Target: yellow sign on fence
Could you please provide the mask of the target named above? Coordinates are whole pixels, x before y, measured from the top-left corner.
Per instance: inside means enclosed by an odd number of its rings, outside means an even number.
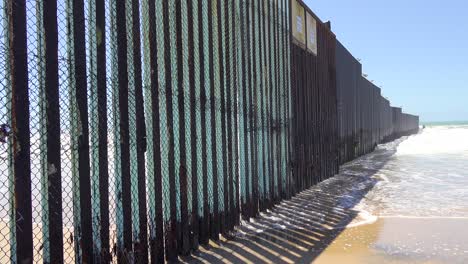
[[[304,45],[306,44],[305,35],[305,16],[304,7],[299,3],[295,0],[291,0],[292,15],[291,19],[292,19],[291,23],[293,36],[298,42]]]
[[[312,16],[308,11],[306,15],[307,27],[307,49],[316,55],[317,55],[317,22],[313,16]]]

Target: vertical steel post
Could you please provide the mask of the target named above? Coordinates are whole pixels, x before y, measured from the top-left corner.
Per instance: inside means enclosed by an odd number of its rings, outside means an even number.
[[[211,129],[211,147],[212,183],[213,209],[210,216],[210,238],[217,240],[219,239],[219,216],[218,211],[219,207],[218,186],[218,172],[217,147],[216,134],[218,129],[216,129],[216,111],[215,84],[215,77],[218,73],[214,67],[219,68],[219,64],[215,66],[214,55],[212,55],[209,60],[210,68],[209,72],[210,74],[210,88],[209,93],[210,111],[211,115],[209,120]],[[209,50],[214,53],[214,40],[217,44],[217,35],[215,35],[215,27],[217,30],[217,21],[218,17],[217,8],[219,0],[210,0],[208,3],[209,18],[208,16],[209,46]]]
[[[250,72],[249,69],[249,50],[246,45],[249,45],[248,39],[249,35],[248,20],[248,10],[246,1],[241,1],[240,12],[240,18],[241,44],[240,52],[242,53],[240,66],[241,68],[241,89],[240,93],[242,96],[238,99],[242,102],[240,110],[243,117],[239,131],[243,141],[243,155],[240,159],[240,162],[243,163],[244,169],[241,173],[241,184],[245,190],[241,188],[242,189],[243,197],[241,195],[241,200],[242,214],[244,218],[249,219],[250,191],[250,156],[249,152],[250,146],[249,141],[250,137],[249,128],[250,121],[249,114],[248,88],[250,84],[248,77]]]
[[[151,177],[154,185],[154,190],[148,192],[154,196],[149,198],[154,200],[154,211],[149,220],[150,224],[150,233],[151,235],[149,240],[150,248],[151,263],[160,263],[164,262],[163,212],[162,205],[163,200],[162,179],[161,153],[160,126],[159,96],[158,67],[162,67],[158,63],[158,49],[156,31],[156,24],[155,1],[147,0],[148,10],[148,40],[149,62],[149,68],[150,88],[149,97],[145,100],[150,100],[150,107],[147,118],[151,120],[151,127],[147,128],[151,135],[153,144],[147,147],[152,148],[153,167],[153,171],[148,171],[148,178]]]
[[[146,128],[144,110],[142,82],[141,48],[141,43],[140,36],[141,32],[140,27],[140,8],[138,0],[132,0],[132,27],[131,31],[133,35],[133,64],[134,70],[133,74],[134,82],[135,101],[136,127],[136,145],[137,151],[136,155],[137,171],[137,185],[138,195],[137,193],[138,202],[139,230],[138,237],[133,239],[135,258],[135,263],[143,263],[148,261],[148,232],[147,228],[148,224],[146,213],[147,212],[146,201],[145,153],[146,151]]]
[[[211,131],[207,127],[207,88],[210,82],[207,72],[211,68],[207,61],[207,57],[209,58],[207,42],[209,32],[207,27],[209,27],[207,5],[206,1],[198,0],[198,27],[200,31],[200,37],[198,42],[200,63],[200,94],[201,128],[202,163],[202,179],[203,187],[202,191],[203,203],[203,213],[200,219],[199,230],[199,240],[201,244],[208,244],[209,238],[209,219],[210,215],[208,183],[208,153],[207,138],[208,136],[207,131]]]
[[[133,251],[132,242],[132,216],[131,193],[130,164],[130,151],[129,115],[129,102],[128,104],[129,90],[128,84],[129,78],[128,73],[127,50],[126,5],[125,1],[116,0],[116,12],[117,44],[118,96],[118,102],[119,120],[118,124],[120,143],[119,141],[120,155],[120,181],[120,188],[117,192],[117,203],[119,203],[121,218],[117,220],[122,222],[116,224],[122,229],[118,231],[119,235],[117,243],[117,259],[118,263],[126,263],[129,259]]]
[[[227,141],[231,139],[227,137],[229,126],[227,123],[228,118],[230,83],[229,75],[230,71],[230,60],[229,56],[230,50],[230,46],[228,42],[228,28],[229,30],[228,21],[229,17],[228,10],[229,1],[223,1],[218,8],[218,16],[219,20],[218,27],[220,63],[220,81],[221,85],[220,98],[221,107],[220,111],[221,117],[221,129],[222,147],[221,145],[222,155],[221,153],[223,167],[222,174],[222,200],[223,204],[220,216],[221,220],[220,233],[225,234],[228,228],[229,214],[229,193],[228,178],[230,174],[228,166],[232,165],[229,159],[231,152]]]
[[[42,3],[41,14],[43,20],[38,23],[42,23],[44,36],[43,42],[45,50],[44,54],[45,66],[44,90],[45,100],[44,104],[46,121],[45,121],[47,153],[46,161],[47,175],[43,175],[47,188],[42,190],[46,205],[44,206],[46,217],[42,218],[47,220],[43,223],[44,241],[45,244],[43,252],[44,262],[53,263],[63,263],[63,245],[62,212],[61,165],[60,150],[60,126],[59,91],[58,68],[58,40],[57,17],[57,2],[53,0]]]
[[[107,101],[106,76],[106,54],[105,5],[105,0],[96,0],[95,13],[96,11],[96,43],[97,47],[96,58],[97,68],[97,97],[98,131],[99,137],[98,141],[99,163],[99,199],[100,203],[99,208],[99,233],[101,242],[100,255],[96,260],[98,260],[102,263],[109,263],[111,259],[110,251],[109,232],[109,185],[108,162],[108,152]]]
[[[86,69],[85,32],[85,27],[84,4],[83,0],[69,0],[69,7],[71,11],[68,16],[69,40],[70,76],[72,85],[71,92],[71,115],[73,132],[71,137],[74,151],[72,153],[74,164],[73,176],[74,180],[74,208],[75,228],[74,233],[75,251],[79,254],[74,258],[79,262],[84,262],[91,263],[93,259],[92,224],[91,209],[90,165],[89,133],[88,112],[88,103]]]
[[[232,97],[231,99],[233,107],[232,111],[232,125],[233,131],[232,131],[234,138],[232,160],[233,164],[232,169],[233,172],[232,179],[234,187],[233,187],[231,195],[231,210],[232,214],[231,217],[235,217],[232,223],[232,229],[234,229],[234,225],[239,225],[240,217],[240,196],[241,188],[239,178],[239,105],[239,96],[240,82],[239,78],[240,74],[239,63],[239,56],[241,52],[238,35],[240,27],[238,18],[238,14],[240,5],[240,0],[231,1],[231,40],[233,52],[233,60],[231,65],[233,65],[232,69],[234,73],[232,87]]]
[[[188,48],[189,52],[188,56],[189,78],[189,92],[190,114],[190,125],[191,163],[191,172],[192,184],[191,188],[192,196],[192,204],[191,213],[189,218],[190,224],[190,240],[191,248],[195,250],[198,248],[199,241],[199,193],[198,186],[201,175],[198,175],[198,166],[199,168],[197,150],[198,145],[197,132],[197,122],[201,122],[197,118],[197,111],[201,111],[197,107],[195,68],[195,62],[194,64],[195,57],[194,53],[199,51],[194,46],[199,44],[194,41],[194,33],[199,37],[200,29],[195,21],[198,21],[197,13],[194,16],[194,12],[201,12],[198,8],[198,0],[187,0],[187,18],[189,25],[192,21],[194,23],[188,27]],[[194,31],[196,27],[197,32]]]
[[[171,54],[170,50],[177,48],[171,46],[171,35],[176,33],[170,31],[170,23],[172,14],[170,8],[170,1],[163,1],[164,40],[164,46],[166,50],[164,55],[165,73],[165,80],[166,84],[165,91],[166,108],[167,116],[167,126],[169,142],[168,143],[168,166],[169,188],[170,212],[169,221],[165,227],[165,247],[166,257],[168,261],[172,261],[176,259],[178,250],[177,237],[177,199],[176,172],[175,155],[174,151],[175,147],[173,121],[174,121],[173,96],[174,91],[172,90],[178,87],[173,87],[172,72],[173,69],[171,59]]]
[[[8,57],[9,61],[11,92],[11,124],[12,128],[11,147],[11,163],[10,172],[13,192],[11,194],[10,200],[12,204],[11,208],[10,229],[12,239],[10,248],[12,261],[19,263],[29,263],[33,261],[32,215],[31,200],[31,176],[29,110],[28,84],[27,49],[26,16],[26,5],[25,0],[7,0],[8,29],[9,51]]]
[[[185,120],[185,105],[184,74],[188,74],[184,70],[183,50],[187,48],[183,46],[183,40],[182,15],[183,10],[181,1],[187,1],[185,0],[175,0],[175,31],[176,39],[177,61],[177,99],[178,103],[177,107],[179,124],[178,138],[179,150],[179,160],[180,164],[178,170],[179,175],[180,201],[180,212],[181,210],[180,229],[178,232],[182,234],[179,243],[179,253],[183,255],[187,255],[190,249],[189,242],[189,237],[188,230],[189,226],[188,211],[188,205],[187,170],[186,135],[186,131],[185,122],[189,122],[189,120]]]

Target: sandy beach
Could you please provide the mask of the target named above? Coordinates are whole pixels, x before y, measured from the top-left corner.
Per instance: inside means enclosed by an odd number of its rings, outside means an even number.
[[[43,235],[41,225],[33,224],[33,254],[34,258],[33,263],[43,263],[42,259]],[[75,259],[74,249],[74,245],[69,239],[73,228],[64,227],[64,259],[65,263],[74,263]],[[2,232],[0,242],[0,249],[2,252],[0,259],[0,263],[10,263],[10,245],[9,234]],[[0,220],[0,230],[5,231],[9,230],[9,226],[6,221]]]
[[[345,229],[313,263],[435,263],[468,263],[468,219],[464,218],[403,218],[392,217],[388,218],[381,218],[373,223]]]
[[[467,172],[468,142],[461,143],[458,139],[467,135],[468,127],[458,127],[450,128],[442,127],[427,130],[416,136],[379,146],[375,151],[343,166],[338,175],[315,186],[280,204],[257,219],[246,222],[237,230],[233,240],[223,240],[219,243],[214,243],[188,258],[184,258],[182,262],[197,263],[314,263],[325,264],[344,263],[348,264],[367,263],[373,264],[392,263],[468,264],[468,199],[466,170]]]
[[[313,232],[309,230],[284,228],[263,230],[260,232],[231,240],[221,240],[219,244],[211,242],[210,247],[202,249],[197,253],[188,258],[183,258],[181,262],[192,263],[316,263],[320,264],[339,263],[359,264],[364,263],[425,263],[429,264],[450,263],[468,263],[468,228],[468,219],[454,218],[381,218],[374,222],[344,229],[336,238],[337,230],[331,229],[327,232]],[[259,225],[269,220],[261,220],[252,226]],[[278,224],[287,224],[287,220]]]

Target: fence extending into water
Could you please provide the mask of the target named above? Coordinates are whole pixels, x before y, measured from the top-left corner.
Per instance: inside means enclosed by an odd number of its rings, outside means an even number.
[[[400,108],[392,108],[389,101],[380,95],[380,90],[362,76],[360,65],[336,39],[329,23],[324,23],[299,0],[49,0],[45,1],[1,0],[0,25],[0,262],[29,263],[33,262],[56,263],[157,263],[176,258],[233,231],[242,218],[248,219],[303,190],[337,173],[340,164],[373,150],[376,144],[417,131],[418,117],[402,113]]]

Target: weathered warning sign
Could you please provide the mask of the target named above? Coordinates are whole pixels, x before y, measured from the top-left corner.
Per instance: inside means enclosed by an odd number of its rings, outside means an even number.
[[[308,11],[306,15],[307,27],[307,49],[316,55],[317,55],[317,22],[315,18],[314,18]]]
[[[293,38],[294,37],[299,43],[306,45],[305,34],[305,16],[304,7],[299,3],[295,0],[291,0],[292,16],[291,15],[292,22],[291,20]]]

